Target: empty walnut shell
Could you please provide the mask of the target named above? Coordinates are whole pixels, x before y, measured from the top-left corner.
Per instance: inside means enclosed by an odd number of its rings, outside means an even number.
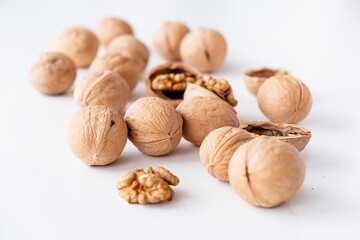
[[[183,38],[189,31],[188,27],[181,23],[177,22],[166,22],[157,30],[154,36],[153,43],[154,41],[154,46],[156,50],[160,55],[166,59],[171,60],[180,60],[180,44]]]
[[[209,133],[214,130],[221,127],[228,126],[237,127],[239,126],[239,122],[236,115],[236,112],[233,107],[229,104],[222,100],[213,98],[205,97],[192,97],[194,98],[186,99],[180,103],[176,109],[182,115],[184,123],[183,124],[183,137],[188,141],[196,145],[200,146],[202,142]]]
[[[85,67],[89,66],[92,61],[96,56],[99,44],[98,40],[94,33],[87,29],[79,27],[71,27],[73,28],[68,28],[60,32],[55,38],[52,45],[52,49],[63,53],[70,57],[75,63],[79,67]]]
[[[268,207],[273,207],[278,205],[292,196],[297,192],[302,185],[305,177],[305,164],[298,150],[290,144],[277,140],[262,137],[258,137],[239,147],[232,156],[229,167],[229,178],[231,186],[240,197],[247,202],[255,206]]]
[[[230,160],[233,154],[238,148],[241,145],[254,138],[250,133],[241,129],[229,126],[225,127],[219,128],[209,133],[201,144],[199,153],[201,161],[211,176],[218,179],[222,181],[229,181],[228,175],[228,171]]]
[[[127,128],[124,121],[120,115],[111,111],[109,107],[103,106],[87,106],[79,109],[72,118],[68,127],[67,136],[67,141],[71,151],[87,165],[105,165],[117,160],[124,148],[127,140]]]
[[[211,29],[200,28],[197,30],[186,34],[181,43],[180,47],[180,51],[181,59],[188,64],[197,68],[202,72],[210,72],[214,71],[220,67],[223,63],[225,59],[227,51],[227,46],[226,42],[224,38],[218,31]]]
[[[114,72],[107,70],[103,71],[96,71],[90,72],[84,76],[76,87],[74,92],[74,96],[75,100],[79,106],[98,105],[104,105],[110,107],[114,112],[121,113],[128,101],[130,97],[130,89],[127,83],[121,76]]]
[[[35,58],[30,67],[29,74],[29,78],[32,85],[35,89],[42,93],[51,95],[60,94],[65,92],[72,86],[76,76],[76,67],[74,62],[68,57],[64,54],[59,52],[48,52],[40,55]]]
[[[250,133],[253,137],[257,137],[262,136],[283,141],[291,144],[296,147],[300,152],[305,148],[309,141],[311,137],[311,132],[307,129],[298,125],[294,124],[280,123],[266,122],[260,121],[258,122],[250,122],[239,126],[239,128],[245,130]]]
[[[140,78],[141,72],[138,65],[132,60],[119,54],[115,53],[107,53],[101,57],[94,60],[90,66],[89,71],[100,71],[109,70],[115,72],[124,78],[132,91],[135,88]]]
[[[312,105],[312,97],[308,88],[298,79],[289,74],[278,74],[265,81],[260,88],[257,97],[259,106],[262,112],[273,122],[290,123],[294,123],[302,121],[309,113]]]
[[[143,153],[154,156],[158,156],[167,154],[174,150],[181,140],[182,134],[182,127],[183,121],[180,114],[176,111],[174,107],[164,100],[156,97],[145,97],[139,99],[129,106],[124,117],[129,129],[129,140]]]
[[[202,78],[202,74],[196,69],[190,66],[188,66],[178,62],[170,62],[163,64],[159,65],[153,68],[146,74],[145,81],[146,90],[148,95],[151,96],[159,97],[165,100],[171,104],[175,107],[183,100],[184,90],[154,90],[152,87],[152,83],[155,78],[160,75],[173,73],[175,74],[180,73],[184,73],[186,77],[190,77],[196,79]]]
[[[97,28],[96,34],[99,40],[101,45],[106,46],[115,38],[122,35],[127,34],[133,34],[132,28],[130,26],[126,21],[120,19],[114,18],[106,18],[102,20],[101,21]]]
[[[107,48],[107,51],[111,53],[118,53],[136,62],[141,70],[142,71],[144,70],[147,65],[149,59],[150,53],[148,49],[142,42],[137,39],[132,35],[121,35],[121,36],[114,38],[109,44]]]

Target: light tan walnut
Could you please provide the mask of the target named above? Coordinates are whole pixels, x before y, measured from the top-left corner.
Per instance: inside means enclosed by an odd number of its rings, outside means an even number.
[[[106,46],[115,38],[122,35],[129,34],[133,34],[132,28],[130,26],[126,21],[119,19],[111,17],[109,18],[102,19],[98,26],[96,32],[96,34],[99,40],[101,45]]]
[[[175,186],[179,184],[179,178],[171,173],[171,172],[166,169],[162,167],[148,167],[147,170],[150,173],[162,179],[168,183],[169,185],[173,185]]]

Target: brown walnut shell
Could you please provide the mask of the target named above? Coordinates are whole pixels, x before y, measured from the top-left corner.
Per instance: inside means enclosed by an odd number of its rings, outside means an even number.
[[[192,77],[198,79],[202,78],[202,74],[196,69],[190,66],[177,62],[170,62],[163,64],[159,65],[153,68],[146,74],[145,81],[146,91],[149,96],[159,97],[165,100],[175,107],[183,100],[184,90],[178,91],[170,91],[156,90],[152,89],[152,82],[158,75],[174,73],[183,73],[187,76]]]
[[[115,38],[122,35],[129,34],[133,35],[133,31],[129,24],[125,21],[120,19],[114,18],[110,17],[112,18],[106,18],[102,20],[99,24],[97,28],[96,34],[99,40],[101,45],[106,46]]]
[[[257,137],[262,136],[278,140],[289,143],[296,147],[300,152],[305,148],[309,141],[311,137],[311,132],[307,129],[296,124],[278,123],[260,121],[258,122],[250,122],[240,125],[239,128],[245,130],[250,133],[253,137]]]

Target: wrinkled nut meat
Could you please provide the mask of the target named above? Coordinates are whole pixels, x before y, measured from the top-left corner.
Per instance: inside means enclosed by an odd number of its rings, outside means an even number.
[[[201,73],[196,69],[192,67],[176,62],[169,62],[155,67],[148,72],[145,78],[146,91],[149,96],[159,97],[167,101],[175,107],[183,100],[184,91],[188,82],[192,82],[194,83],[202,78]]]
[[[251,134],[244,130],[238,128],[232,127],[223,127],[215,130],[208,134],[202,143],[200,147],[199,153],[201,161],[211,176],[218,179],[222,181],[229,181],[228,174],[229,163],[233,153],[237,150],[239,146],[254,138]]]
[[[262,136],[283,141],[291,144],[296,147],[300,152],[305,148],[309,141],[311,137],[311,132],[307,129],[298,125],[294,124],[279,123],[267,122],[250,122],[239,126],[239,128],[245,130],[249,133],[254,137]]]
[[[106,18],[102,20],[101,21],[97,28],[96,34],[99,40],[101,45],[106,46],[115,38],[122,35],[129,34],[133,35],[133,31],[129,24],[123,20],[115,18]]]
[[[230,161],[229,170],[229,178],[231,186],[240,197],[247,202],[255,206],[268,207],[275,207],[295,194],[303,184],[305,176],[305,164],[298,150],[290,144],[277,140],[262,137],[258,137],[239,147],[233,155]]]
[[[179,183],[179,179],[174,175],[164,168],[160,167],[148,167],[148,172],[146,172],[142,169],[138,169],[134,171],[129,172],[122,177],[120,179],[117,185],[118,192],[121,197],[129,203],[138,203],[140,204],[155,203],[163,201],[171,201],[174,195],[174,192],[169,185],[175,185],[171,183],[173,182],[177,184]]]

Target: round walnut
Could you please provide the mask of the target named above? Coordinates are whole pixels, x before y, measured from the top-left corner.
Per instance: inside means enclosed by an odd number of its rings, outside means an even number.
[[[245,130],[255,138],[261,136],[270,138],[278,140],[289,143],[296,147],[300,152],[305,148],[309,141],[311,137],[311,132],[307,129],[298,125],[293,124],[281,123],[265,122],[259,121],[261,122],[250,122],[239,126],[239,128]]]
[[[63,54],[59,52],[48,52],[40,55],[35,58],[30,67],[29,74],[29,78],[32,85],[35,89],[44,94],[53,95],[60,94],[65,92],[72,86],[76,76],[76,67],[74,63],[70,58]]]
[[[126,57],[116,53],[108,53],[94,60],[90,66],[89,71],[100,71],[109,70],[115,72],[124,78],[132,91],[135,88],[140,78],[141,71],[136,63],[132,60]]]
[[[292,123],[299,122],[305,118],[309,114],[312,104],[312,97],[308,88],[298,79],[288,74],[279,74],[267,80],[260,88],[258,94],[258,104],[262,112],[273,122]]]
[[[241,129],[233,127],[223,127],[215,130],[209,133],[201,144],[199,153],[201,161],[211,176],[218,179],[222,181],[229,181],[228,174],[229,163],[231,158],[233,154],[238,148],[241,145],[254,138],[250,133]]]
[[[180,47],[180,51],[181,59],[185,62],[197,68],[202,72],[212,72],[219,68],[223,63],[225,59],[227,51],[227,45],[225,39],[217,30],[200,28],[197,30],[186,34],[181,43]]]
[[[273,207],[278,205],[292,196],[297,192],[302,185],[305,177],[305,164],[298,151],[294,146],[284,142],[263,137],[259,137],[252,140],[238,148],[230,160],[229,171],[229,178],[231,186],[240,197],[247,202],[255,206],[268,207]]]
[[[89,66],[92,61],[95,57],[99,46],[98,40],[94,33],[87,29],[78,27],[71,27],[73,28],[68,28],[60,32],[55,38],[52,45],[52,49],[63,53],[70,57],[75,63],[79,67],[85,67]]]
[[[121,113],[128,101],[130,97],[130,89],[127,83],[121,76],[114,72],[107,70],[103,71],[98,71],[90,72],[84,76],[75,89],[74,96],[75,100],[79,106],[98,105],[104,105],[110,107],[114,112]]]
[[[120,115],[111,111],[109,107],[103,106],[87,106],[78,110],[72,118],[68,127],[67,136],[67,141],[70,148],[74,155],[82,160],[86,165],[105,165],[115,161],[121,154],[125,146],[127,139],[127,128],[124,121]]]
[[[141,70],[142,71],[144,70],[147,65],[149,59],[150,53],[147,47],[141,42],[132,35],[122,35],[118,37],[117,37],[110,42],[107,48],[107,51],[111,53],[118,53],[136,62]]]
[[[99,40],[101,45],[106,46],[115,38],[122,35],[129,34],[133,34],[133,31],[129,24],[123,20],[111,17],[111,18],[102,19],[97,28],[96,34]]]
[[[125,120],[129,129],[129,140],[143,153],[154,156],[158,156],[167,154],[174,150],[181,140],[182,134],[182,127],[183,121],[181,115],[169,103],[162,99],[155,97],[145,97],[139,99],[129,106],[125,114]]]
[[[171,60],[180,60],[180,44],[183,38],[189,31],[188,27],[181,23],[177,22],[166,22],[157,30],[154,36],[153,43],[154,41],[154,46],[156,50],[160,55],[166,59]]]
[[[218,128],[226,126],[239,127],[239,122],[236,115],[236,112],[233,107],[229,104],[222,100],[213,98],[205,97],[193,97],[185,100],[179,104],[176,110],[181,113],[184,122],[183,127],[183,137],[188,141],[194,144],[199,146],[208,134],[212,131]]]

